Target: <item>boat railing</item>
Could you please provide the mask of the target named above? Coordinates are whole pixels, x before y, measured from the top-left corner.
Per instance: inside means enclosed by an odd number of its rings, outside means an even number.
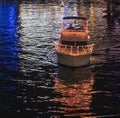
[[[80,55],[82,55],[91,54],[93,50],[93,45],[95,44],[91,44],[82,46],[73,46],[67,45],[56,43],[55,47],[57,52],[60,53],[62,53],[72,55],[77,55],[75,56]]]

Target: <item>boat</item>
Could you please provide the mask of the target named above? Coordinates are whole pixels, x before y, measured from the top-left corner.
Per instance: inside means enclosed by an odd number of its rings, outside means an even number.
[[[66,16],[68,17],[63,17],[63,22],[61,30],[61,34],[59,39],[56,43],[55,41],[55,51],[57,54],[57,60],[59,64],[67,66],[76,67],[88,65],[90,62],[90,58],[93,51],[93,46],[95,45],[91,42],[88,29],[88,21],[86,17],[70,16]]]

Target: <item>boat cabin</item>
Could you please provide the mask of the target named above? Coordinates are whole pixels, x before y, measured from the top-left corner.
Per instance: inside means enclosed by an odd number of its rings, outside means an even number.
[[[81,31],[86,32],[87,30],[87,19],[84,17],[64,17],[63,20],[63,25],[62,29],[64,30],[71,31],[69,30],[74,31],[79,31],[77,32]]]
[[[69,41],[88,41],[89,39],[88,28],[87,23],[87,19],[83,17],[64,17],[63,20],[63,24],[61,34],[60,40]]]

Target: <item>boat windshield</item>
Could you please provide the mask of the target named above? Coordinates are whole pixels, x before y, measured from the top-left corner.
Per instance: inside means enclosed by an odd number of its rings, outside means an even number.
[[[85,31],[86,29],[86,25],[85,21],[81,20],[71,19],[66,19],[68,20],[64,20],[64,25],[63,26],[64,30],[74,30],[77,31],[75,30],[81,31]]]

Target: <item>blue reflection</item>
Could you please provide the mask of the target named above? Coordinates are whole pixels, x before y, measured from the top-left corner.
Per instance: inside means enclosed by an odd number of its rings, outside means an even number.
[[[3,4],[1,5],[0,6],[0,64],[2,68],[12,71],[16,71],[20,69],[19,66],[19,56],[18,58],[19,44],[18,46],[19,36],[18,37],[17,34],[16,35],[18,27],[19,24],[17,20],[18,20],[18,7],[14,4]]]
[[[16,94],[15,94],[18,89],[19,89],[15,81],[12,81],[17,78],[17,73],[18,73],[20,69],[19,58],[18,54],[20,49],[19,42],[19,36],[17,35],[17,31],[19,26],[18,17],[18,6],[15,4],[4,2],[5,3],[0,2],[0,82],[1,84],[0,91],[1,89],[0,94],[1,95],[0,97],[1,111],[6,113],[6,110],[8,113],[8,110],[12,110],[14,107],[15,106],[14,103],[16,104],[17,99],[16,98]]]

